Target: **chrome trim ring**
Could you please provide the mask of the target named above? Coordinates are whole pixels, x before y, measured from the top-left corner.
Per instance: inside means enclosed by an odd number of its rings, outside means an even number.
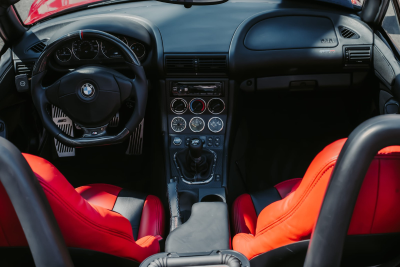
[[[138,58],[138,59],[142,59],[146,54],[146,48],[142,43],[138,42],[134,42],[130,45],[129,46],[129,47],[135,54]],[[131,47],[134,45],[136,45],[134,44],[139,45],[143,47],[143,51],[144,51],[142,56],[140,56],[136,55],[136,54]]]
[[[224,101],[220,98],[213,98],[209,100],[207,104],[207,109],[210,113],[215,115],[220,114],[225,110],[226,106]],[[221,100],[223,104],[224,107],[221,112],[217,113],[210,112],[212,111],[209,109],[209,105],[212,100]]]
[[[172,130],[175,132],[181,132],[185,130],[187,125],[186,120],[184,118],[180,117],[174,117],[171,121],[171,125],[170,125]],[[179,119],[178,118],[182,119],[185,123],[184,127],[181,131],[177,131],[173,128],[172,123],[175,119]]]
[[[197,115],[202,114],[207,110],[207,103],[204,99],[200,98],[193,98],[189,103],[189,109],[192,113]],[[204,110],[200,113],[195,113],[193,110],[192,112],[191,106],[192,102],[196,100],[200,100],[203,101],[205,106]]]
[[[189,127],[192,132],[201,132],[203,131],[205,127],[205,123],[203,119],[199,117],[193,117],[190,121],[189,123]],[[203,123],[203,128],[201,130],[197,131],[193,130],[191,126],[191,123],[193,119],[197,119],[196,118],[201,120]]]
[[[92,60],[96,58],[98,56],[101,49],[101,45],[100,47],[98,40],[96,39],[89,39],[84,41],[89,41],[93,40],[96,41],[98,48],[97,54],[92,58],[90,59],[81,59],[76,55],[74,51],[73,44],[78,41],[82,41],[84,40],[80,39],[78,40],[77,40],[73,42],[72,43],[72,52],[76,59],[80,60],[78,61],[85,60]]]
[[[208,124],[208,128],[211,132],[216,133],[220,132],[222,131],[224,127],[224,123],[222,119],[218,117],[213,117],[209,119]],[[220,120],[222,124],[222,128],[218,131],[212,131],[210,128],[210,123],[212,119],[218,119]]]
[[[127,45],[128,45],[128,42],[127,40],[124,36],[120,36],[112,35],[117,38],[123,42]],[[110,59],[116,59],[114,58],[108,57],[103,50],[103,45],[104,41],[101,41],[100,47],[101,49],[102,54],[107,58]],[[123,58],[123,57],[121,54],[120,57],[116,57],[117,59],[119,58]]]
[[[70,50],[72,49],[70,49],[66,46],[64,46],[59,49],[61,49],[65,48],[69,50],[71,54],[71,55],[68,60],[64,61],[59,58],[57,54],[58,49],[57,51],[56,49],[56,54],[55,52],[57,60],[59,60],[61,62],[67,62],[71,60],[73,52]]]
[[[170,108],[172,112],[179,115],[184,113],[186,112],[188,108],[188,104],[187,101],[182,98],[176,98],[172,100],[170,104]],[[181,100],[185,103],[186,107],[185,107],[184,111],[180,112],[175,112],[172,107],[173,107],[173,105],[177,100]]]

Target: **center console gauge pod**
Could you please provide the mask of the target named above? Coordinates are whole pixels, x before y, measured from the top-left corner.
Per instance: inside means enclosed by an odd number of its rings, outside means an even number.
[[[216,133],[220,132],[223,128],[224,124],[222,119],[218,117],[214,117],[210,119],[208,123],[208,127],[211,132]]]
[[[225,104],[223,100],[219,98],[214,98],[210,100],[209,99],[208,105],[208,109],[210,113],[215,114],[219,114],[223,112],[225,108]]]
[[[171,127],[173,131],[178,132],[182,132],[186,127],[186,122],[184,118],[180,117],[176,117],[172,119],[171,123]]]
[[[171,110],[176,114],[182,114],[186,112],[188,105],[186,101],[184,99],[180,98],[177,98],[173,99],[170,106],[171,106]]]
[[[205,123],[203,119],[199,117],[194,117],[190,120],[189,124],[189,128],[194,132],[202,132],[205,127]]]
[[[206,103],[203,99],[199,98],[196,98],[191,100],[189,105],[190,111],[194,114],[202,114],[206,109]]]

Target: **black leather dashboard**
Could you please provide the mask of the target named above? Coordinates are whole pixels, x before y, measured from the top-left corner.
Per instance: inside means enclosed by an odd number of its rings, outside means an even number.
[[[301,75],[325,73],[352,73],[356,71],[366,72],[373,64],[354,65],[350,67],[345,64],[345,47],[368,48],[372,56],[373,51],[374,37],[371,29],[356,16],[345,9],[338,7],[309,2],[287,1],[230,1],[220,5],[184,7],[184,6],[151,1],[124,3],[93,8],[61,16],[31,27],[18,46],[13,48],[15,61],[33,61],[40,55],[27,48],[42,40],[50,42],[60,36],[77,29],[94,29],[127,36],[136,39],[149,46],[149,54],[142,63],[149,75],[165,77],[164,62],[166,55],[208,54],[227,55],[229,68],[227,76],[239,81],[264,77],[283,75]],[[342,27],[346,27],[355,33],[358,38],[344,38],[341,34]]]

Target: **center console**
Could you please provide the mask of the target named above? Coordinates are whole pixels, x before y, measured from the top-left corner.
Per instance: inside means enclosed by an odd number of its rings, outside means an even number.
[[[170,169],[170,178],[177,181],[178,191],[181,193],[189,190],[193,197],[198,198],[196,202],[201,201],[200,196],[206,197],[205,189],[210,189],[213,195],[219,196],[219,201],[225,201],[225,192],[222,188],[223,180],[223,165],[225,137],[228,122],[229,94],[228,85],[228,80],[224,79],[168,79],[166,82],[166,124],[168,128],[168,149]],[[222,190],[216,190],[217,187]]]
[[[165,80],[162,102],[164,101],[163,121],[165,137],[165,151],[166,155],[168,194],[171,219],[170,235],[166,241],[165,247],[167,252],[186,253],[209,252],[213,250],[229,250],[230,241],[228,208],[226,204],[226,189],[227,144],[229,130],[230,92],[228,79],[218,78],[173,78]],[[184,236],[192,236],[190,243]]]

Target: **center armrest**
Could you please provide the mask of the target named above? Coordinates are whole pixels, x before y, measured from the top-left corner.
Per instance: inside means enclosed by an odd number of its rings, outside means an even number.
[[[190,253],[199,252],[205,252],[215,250],[226,250],[230,248],[229,221],[228,209],[226,203],[220,202],[201,202],[193,204],[191,216],[188,221],[170,233],[166,241],[165,248],[166,252]]]

